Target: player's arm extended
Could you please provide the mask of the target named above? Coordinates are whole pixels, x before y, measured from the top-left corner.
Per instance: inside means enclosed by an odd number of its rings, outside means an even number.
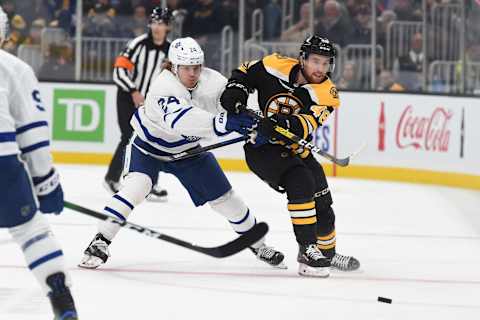
[[[249,94],[256,88],[255,78],[255,74],[260,67],[261,61],[251,61],[243,63],[239,68],[232,71],[232,75],[229,80],[224,91],[221,96],[220,101],[223,108],[229,112],[239,113],[238,106],[246,106]]]
[[[215,115],[208,112],[191,104],[188,104],[186,100],[170,96],[150,96],[147,100],[144,108],[140,108],[139,112],[144,111],[147,118],[157,126],[166,129],[171,130],[180,135],[187,136],[193,136],[202,138],[223,136],[233,131],[239,131],[243,126],[250,127],[254,125],[254,120],[250,118],[244,119],[240,116],[233,116],[223,112]]]

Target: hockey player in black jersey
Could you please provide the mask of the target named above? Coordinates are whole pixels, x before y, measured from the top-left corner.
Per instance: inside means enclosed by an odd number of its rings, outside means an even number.
[[[316,130],[340,104],[337,89],[329,77],[334,68],[336,52],[334,47],[328,39],[316,36],[310,36],[301,45],[299,59],[294,59],[274,54],[266,56],[257,61],[247,62],[234,71],[221,98],[221,104],[229,112],[245,112],[248,95],[256,89],[258,93],[258,102],[264,118],[259,124],[259,137],[255,144],[246,144],[244,148],[247,164],[254,173],[276,190],[287,194],[288,208],[299,249],[297,260],[299,264],[299,274],[305,276],[328,277],[331,267],[345,271],[357,270],[360,265],[358,259],[336,253],[335,215],[332,206],[332,199],[323,168],[307,149],[300,147],[274,131],[273,124],[286,128],[303,139],[310,141]]]

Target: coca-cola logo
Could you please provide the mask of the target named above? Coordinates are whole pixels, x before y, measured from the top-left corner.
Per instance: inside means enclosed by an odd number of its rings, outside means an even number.
[[[435,108],[430,116],[420,116],[415,114],[412,106],[408,105],[402,113],[397,125],[396,132],[396,144],[401,149],[412,147],[418,150],[423,150],[437,152],[448,152],[450,138],[451,132],[448,127],[453,114],[454,113],[442,107]]]

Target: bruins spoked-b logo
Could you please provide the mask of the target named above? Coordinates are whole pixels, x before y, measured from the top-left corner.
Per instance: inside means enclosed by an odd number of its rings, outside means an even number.
[[[266,105],[266,113],[268,117],[274,114],[279,113],[287,115],[298,114],[303,105],[299,98],[298,98],[293,95],[286,93],[281,93],[274,96],[269,99]]]

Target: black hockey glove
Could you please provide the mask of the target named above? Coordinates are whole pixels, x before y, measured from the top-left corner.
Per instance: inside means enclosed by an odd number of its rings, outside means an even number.
[[[246,106],[249,93],[249,89],[246,86],[239,82],[234,80],[230,80],[227,85],[225,89],[220,98],[220,102],[223,108],[227,111],[233,113],[239,113],[243,110],[238,106]]]

